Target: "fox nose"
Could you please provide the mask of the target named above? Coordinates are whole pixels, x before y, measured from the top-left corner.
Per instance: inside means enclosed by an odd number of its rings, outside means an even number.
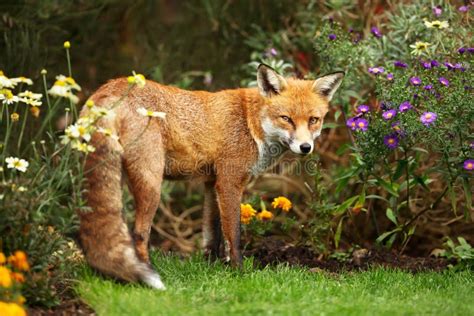
[[[304,143],[300,145],[300,149],[302,153],[306,154],[310,152],[312,148],[311,144],[307,143]]]

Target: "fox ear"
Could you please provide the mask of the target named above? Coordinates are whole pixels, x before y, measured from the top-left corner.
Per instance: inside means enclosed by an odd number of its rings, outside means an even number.
[[[330,101],[333,97],[334,94],[341,84],[344,76],[344,72],[338,72],[326,75],[315,80],[312,87],[315,92],[325,97]]]
[[[272,68],[264,64],[259,64],[257,71],[257,82],[260,94],[265,97],[270,97],[278,94],[282,92],[286,88],[287,84],[286,80],[281,76]]]

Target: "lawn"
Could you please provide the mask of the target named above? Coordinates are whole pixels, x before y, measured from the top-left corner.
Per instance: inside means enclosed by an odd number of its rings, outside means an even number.
[[[243,271],[236,271],[222,264],[210,264],[199,257],[187,259],[155,254],[153,261],[168,288],[165,292],[155,291],[138,285],[120,284],[98,276],[87,267],[83,270],[75,291],[100,315],[428,315],[474,315],[474,272],[465,271],[459,272],[448,271],[441,273],[428,272],[415,274],[379,268],[357,273],[330,274],[323,272],[311,272],[306,269],[290,267],[283,265],[259,270],[252,268],[252,260],[246,258]]]

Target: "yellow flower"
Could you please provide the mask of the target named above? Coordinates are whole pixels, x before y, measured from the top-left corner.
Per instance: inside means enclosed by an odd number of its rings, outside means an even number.
[[[272,207],[275,208],[280,208],[284,211],[287,212],[291,209],[292,205],[291,201],[285,197],[281,196],[276,198],[275,198],[272,203]]]
[[[141,107],[136,110],[140,115],[150,117],[158,117],[164,119],[166,118],[166,113],[162,112],[153,111],[145,109],[144,107]]]
[[[141,88],[145,86],[146,82],[146,81],[145,77],[141,74],[136,74],[135,71],[133,71],[133,75],[128,77],[127,78],[128,83],[133,85],[134,84]]]
[[[88,108],[92,108],[94,105],[94,101],[89,99],[90,100],[87,100],[85,104]]]
[[[71,45],[69,41],[65,41],[63,45],[65,47],[63,48],[69,49]]]
[[[428,21],[424,21],[425,26],[428,28],[444,29],[449,27],[449,23],[446,21],[441,21],[437,20],[435,21],[430,22]]]
[[[18,113],[15,112],[10,115],[12,116],[10,116],[13,122],[17,122],[18,121],[20,117]]]
[[[0,252],[0,265],[2,265],[6,263],[6,255],[5,257],[4,253]]]
[[[0,315],[5,316],[27,316],[26,312],[23,307],[15,303],[11,303],[1,302],[0,300]]]
[[[249,204],[241,204],[240,207],[240,211],[241,223],[244,224],[249,224],[251,220],[255,215],[256,214],[256,210]]]
[[[428,46],[432,45],[431,44],[426,42],[417,41],[418,42],[414,42],[416,43],[409,46],[414,49],[413,50],[411,53],[411,54],[418,55],[422,54],[423,52],[427,50]]]
[[[257,218],[260,220],[268,220],[273,218],[273,213],[270,213],[272,212],[266,210],[262,210],[261,212],[257,214]]]
[[[7,288],[11,286],[12,284],[12,280],[11,276],[10,271],[9,269],[3,266],[0,266],[0,287],[4,287]]]

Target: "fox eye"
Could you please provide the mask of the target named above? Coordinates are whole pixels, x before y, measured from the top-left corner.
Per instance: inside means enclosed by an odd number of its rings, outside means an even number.
[[[291,120],[290,117],[283,115],[279,117],[286,122],[289,122],[290,124]]]
[[[309,121],[310,126],[311,125],[316,124],[319,120],[321,118],[315,117],[311,117]]]

